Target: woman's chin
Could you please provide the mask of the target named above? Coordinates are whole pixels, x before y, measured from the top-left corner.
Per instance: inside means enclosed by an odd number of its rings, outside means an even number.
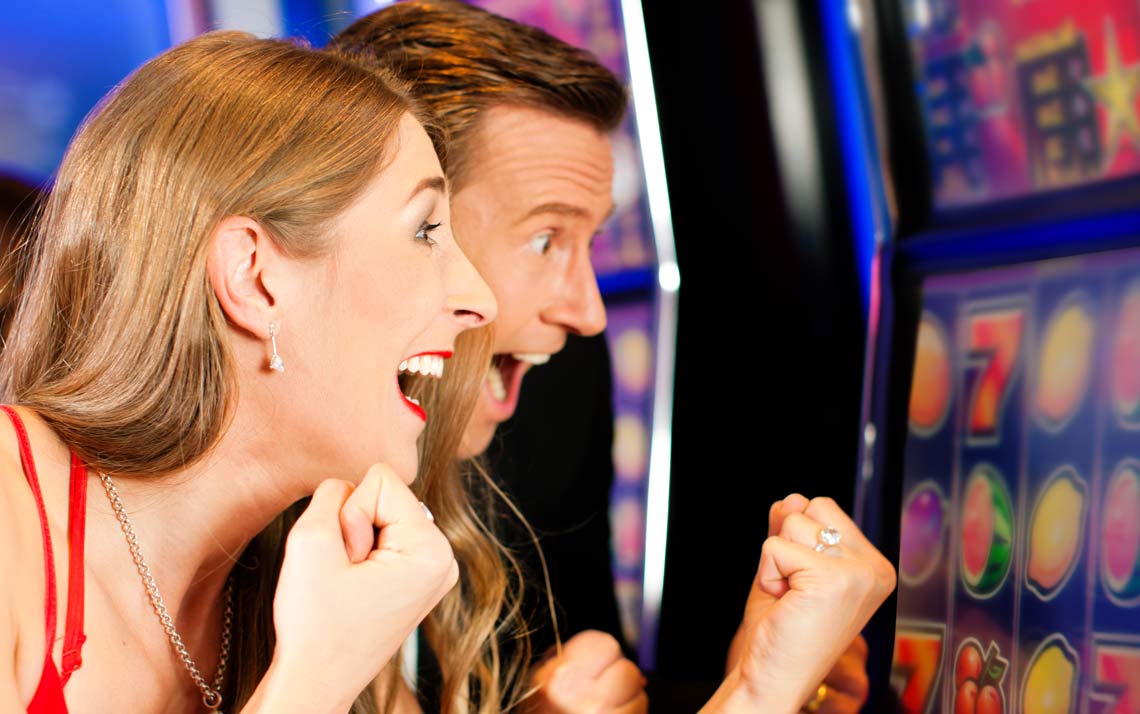
[[[393,460],[389,464],[404,483],[410,486],[416,479],[418,474],[418,452],[414,447],[410,455],[397,460]]]

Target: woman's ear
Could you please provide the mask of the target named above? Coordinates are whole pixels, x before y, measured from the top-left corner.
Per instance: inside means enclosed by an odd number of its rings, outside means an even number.
[[[269,323],[279,322],[276,305],[277,299],[270,287],[273,281],[267,279],[267,274],[279,267],[283,256],[276,243],[260,223],[248,217],[230,216],[221,221],[211,237],[207,255],[206,270],[214,292],[224,313],[231,322],[262,340],[269,339]]]

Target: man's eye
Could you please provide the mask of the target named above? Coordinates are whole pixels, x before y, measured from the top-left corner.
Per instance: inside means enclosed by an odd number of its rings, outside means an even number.
[[[552,233],[542,233],[532,238],[529,243],[529,247],[537,253],[544,256],[549,250],[552,238]]]
[[[431,236],[432,231],[440,227],[443,223],[429,223],[425,221],[415,235],[415,238],[426,243],[430,246],[436,245],[437,243]]]

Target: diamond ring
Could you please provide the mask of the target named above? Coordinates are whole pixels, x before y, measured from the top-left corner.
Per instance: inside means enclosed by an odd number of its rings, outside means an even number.
[[[841,538],[840,534],[835,528],[827,527],[820,530],[818,537],[819,542],[814,547],[815,552],[821,552],[827,548],[839,545]]]
[[[428,521],[434,522],[434,517],[428,506],[421,501],[420,504],[424,514]]]

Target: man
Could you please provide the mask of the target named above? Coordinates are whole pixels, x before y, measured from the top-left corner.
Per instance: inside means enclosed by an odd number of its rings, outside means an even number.
[[[608,135],[620,124],[626,108],[626,92],[618,79],[586,53],[532,28],[455,1],[411,0],[361,18],[332,41],[330,47],[369,55],[410,83],[412,92],[434,111],[450,135],[446,169],[452,193],[452,223],[458,241],[494,291],[500,310],[495,325],[495,353],[479,404],[468,425],[460,456],[473,456],[487,449],[498,426],[511,417],[517,406],[524,376],[559,352],[570,337],[599,335],[606,325],[606,315],[590,260],[590,241],[613,210],[613,162]],[[560,656],[552,658],[535,672],[541,701],[557,711],[645,711],[644,680],[620,650],[607,542],[594,531],[591,542],[606,574],[591,584],[573,583],[579,592],[553,591],[556,602],[600,602],[598,622],[583,624],[610,632],[584,631],[568,640]],[[573,486],[591,490],[606,537],[605,505],[612,476],[612,463],[605,474],[580,474]],[[863,663],[857,651],[847,664],[862,673]],[[550,562],[555,582],[566,582],[557,575],[566,563]],[[541,521],[542,515],[524,511],[530,520]]]

